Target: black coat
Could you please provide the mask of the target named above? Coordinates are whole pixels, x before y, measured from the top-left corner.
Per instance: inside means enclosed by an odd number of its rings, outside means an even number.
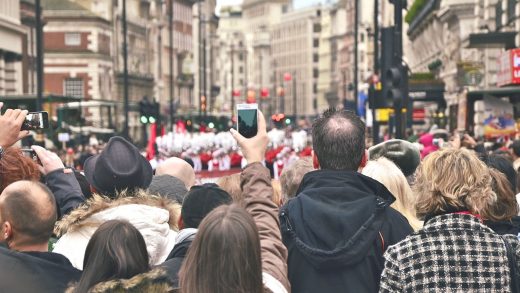
[[[195,237],[195,233],[179,243],[176,244],[168,256],[166,261],[161,265],[167,272],[167,274],[174,289],[179,286],[179,279],[178,274],[183,263],[184,259],[187,254],[189,248]]]
[[[81,276],[81,272],[73,267],[67,258],[59,254],[48,252],[18,252],[10,250],[0,245],[0,292],[12,293],[39,292],[43,293],[47,292],[51,293],[64,292],[70,282],[77,282]]]
[[[520,218],[519,216],[515,216],[509,221],[494,222],[492,221],[485,221],[485,224],[498,234],[503,235],[509,235],[507,234],[514,235],[520,238]]]
[[[384,265],[383,253],[389,246],[398,242],[413,232],[405,217],[389,206],[395,199],[389,191],[380,183],[357,172],[324,170],[318,170],[305,174],[296,197],[288,202],[280,211],[280,218],[283,242],[288,249],[288,267],[289,279],[294,293],[311,292],[330,293],[343,292],[378,292],[379,281]]]

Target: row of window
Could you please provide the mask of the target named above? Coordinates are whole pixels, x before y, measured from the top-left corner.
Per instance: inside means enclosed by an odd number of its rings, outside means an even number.
[[[507,25],[515,20],[516,16],[516,6],[517,0],[507,0],[506,11],[503,10],[502,5],[502,0],[499,0],[495,7],[495,12],[496,30],[498,30],[505,25]],[[506,16],[507,22],[506,24],[503,23],[503,19],[504,12],[507,12]]]

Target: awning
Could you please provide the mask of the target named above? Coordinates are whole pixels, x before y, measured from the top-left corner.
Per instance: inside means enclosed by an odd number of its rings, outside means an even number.
[[[488,95],[500,98],[501,97],[505,97],[513,95],[520,95],[520,86],[516,87],[517,86],[512,86],[508,87],[501,87],[485,89],[472,91],[468,92],[468,97],[475,97]]]

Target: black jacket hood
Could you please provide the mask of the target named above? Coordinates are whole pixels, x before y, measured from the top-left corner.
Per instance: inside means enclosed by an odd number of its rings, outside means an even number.
[[[376,238],[380,237],[380,230],[384,220],[384,211],[396,198],[379,182],[357,172],[349,171],[318,170],[306,174],[301,183],[296,197],[288,202],[280,211],[281,228],[285,238],[292,238],[297,249],[318,269],[331,269],[353,265],[364,259],[372,246]]]

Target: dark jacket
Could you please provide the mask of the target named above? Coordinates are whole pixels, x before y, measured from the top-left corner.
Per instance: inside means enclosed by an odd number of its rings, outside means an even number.
[[[426,221],[422,229],[399,243],[389,248],[385,255],[385,268],[382,274],[380,292],[510,292],[510,273],[507,252],[504,241],[508,241],[516,257],[518,269],[520,254],[520,247],[518,239],[513,235],[500,236],[483,224],[475,216],[460,214],[446,214],[433,217]]]
[[[68,168],[60,169],[53,171],[46,175],[45,180],[46,180],[46,184],[53,193],[55,197],[58,206],[59,218],[61,218],[80,205],[84,203],[86,199],[84,197],[78,182],[73,171]]]
[[[379,288],[379,280],[384,264],[383,253],[387,247],[396,243],[412,233],[412,229],[404,216],[388,206],[396,199],[392,195],[381,183],[359,173],[350,171],[318,170],[305,174],[295,198],[289,201],[280,211],[280,218],[283,241],[289,252],[289,278],[293,292],[318,292],[322,293],[349,292],[377,292]]]
[[[59,254],[48,252],[19,252],[10,250],[0,245],[0,293],[37,292],[48,293],[64,292],[70,282],[74,282],[80,279],[81,272],[73,267],[67,258]]]
[[[485,221],[485,224],[498,234],[503,235],[514,235],[518,237],[520,237],[520,216],[516,216],[511,219],[511,221],[502,221],[498,222],[492,221]]]
[[[173,288],[177,288],[179,285],[179,279],[178,274],[183,263],[184,259],[187,254],[188,250],[196,235],[196,230],[190,234],[185,238],[180,240],[174,247],[168,256],[166,261],[160,266],[165,269],[172,285],[173,285]]]

